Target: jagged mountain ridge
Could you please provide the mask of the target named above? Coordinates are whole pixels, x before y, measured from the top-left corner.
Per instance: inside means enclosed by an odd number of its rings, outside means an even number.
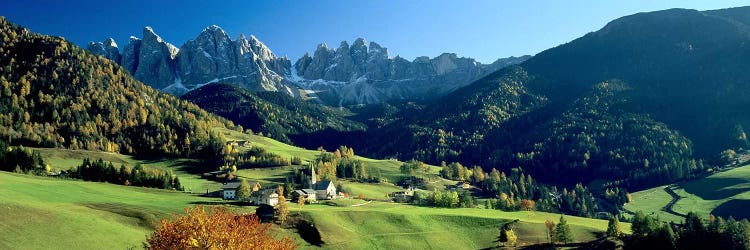
[[[157,89],[180,96],[191,90],[210,83],[223,82],[230,82],[238,86],[251,90],[286,91],[289,95],[293,92],[282,84],[284,78],[282,77],[291,65],[288,59],[276,57],[267,46],[252,36],[248,39],[243,34],[233,41],[220,27],[214,25],[206,28],[194,39],[188,41],[183,45],[179,49],[171,44],[166,42],[149,27],[144,28],[142,38],[131,37],[129,42],[124,48],[121,55],[116,55],[117,47],[112,39],[108,39],[103,42],[95,42],[89,43],[88,49],[93,52],[109,59],[122,58],[114,61],[119,63],[139,80]]]
[[[448,52],[434,58],[422,57],[409,61],[399,56],[391,59],[387,49],[374,42],[367,45],[363,38],[356,39],[351,47],[344,41],[338,49],[330,49],[324,44],[319,45],[313,56],[306,54],[293,64],[287,57],[278,57],[263,43],[254,36],[246,37],[242,34],[232,41],[226,32],[215,24],[203,30],[196,38],[186,42],[179,49],[163,40],[149,27],[144,28],[142,38],[132,37],[121,53],[113,39],[89,43],[88,49],[94,53],[119,63],[139,80],[155,88],[178,96],[204,85],[212,83],[228,83],[255,91],[280,91],[290,95],[316,98],[321,102],[334,105],[379,103],[399,99],[433,99],[448,93],[500,68],[525,61],[529,56],[500,59],[491,64],[482,64],[471,58],[459,57]]]
[[[423,56],[410,61],[399,56],[390,57],[388,49],[375,42],[370,42],[368,46],[363,38],[357,38],[351,46],[344,40],[337,49],[330,48],[325,44],[319,44],[312,57],[307,53],[294,64],[293,81],[304,87],[316,91],[318,96],[328,103],[339,104],[382,103],[390,100],[411,99],[433,99],[467,85],[483,76],[507,66],[521,63],[530,57],[528,56],[499,59],[491,64],[482,64],[472,58],[460,57],[453,53],[444,53],[434,58]]]

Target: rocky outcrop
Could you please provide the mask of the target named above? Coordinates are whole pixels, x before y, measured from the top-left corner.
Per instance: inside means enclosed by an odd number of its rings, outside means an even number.
[[[114,39],[110,38],[100,42],[90,42],[87,47],[87,49],[95,54],[100,55],[119,64],[121,61],[121,56],[117,45]]]
[[[374,42],[370,42],[368,47],[364,39],[358,37],[350,47],[344,40],[337,49],[330,49],[324,44],[319,45],[312,57],[306,54],[297,61],[294,68],[296,72],[291,78],[298,85],[315,93],[324,102],[335,105],[370,103],[376,103],[400,99],[430,99],[438,97],[464,86],[485,75],[507,66],[520,63],[529,58],[529,56],[500,59],[491,64],[482,64],[471,58],[460,57],[452,53],[445,53],[435,58],[419,57],[411,62],[399,56],[391,58],[388,49]]]
[[[121,65],[133,75],[138,66],[139,58],[140,54],[141,40],[133,36],[131,36],[127,45],[123,49],[121,60]],[[143,81],[140,78],[139,80]]]
[[[154,32],[151,27],[145,27],[143,31],[143,37],[140,41],[140,50],[138,54],[137,65],[133,74],[135,78],[156,89],[162,89],[174,83],[177,78],[175,70],[175,57],[178,51],[174,46],[166,42]]]

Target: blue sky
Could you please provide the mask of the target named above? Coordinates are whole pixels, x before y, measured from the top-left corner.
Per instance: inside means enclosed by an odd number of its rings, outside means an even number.
[[[65,37],[80,45],[84,45],[89,41],[113,37],[122,48],[131,35],[141,37],[143,26],[152,26],[156,32],[166,40],[178,46],[195,37],[206,27],[213,24],[220,25],[233,39],[241,33],[254,35],[269,46],[276,54],[296,59],[306,52],[312,52],[320,42],[336,48],[341,40],[352,41],[359,36],[389,48],[391,56],[399,55],[410,60],[420,55],[436,56],[443,52],[452,52],[488,63],[502,57],[537,53],[599,29],[613,19],[634,13],[672,8],[715,9],[750,5],[750,1],[644,0],[612,1],[597,0],[551,1],[480,0],[428,1],[417,0],[389,1],[380,0],[360,1],[293,1],[283,0],[261,1],[153,1],[68,1],[0,0],[0,15],[37,32]]]

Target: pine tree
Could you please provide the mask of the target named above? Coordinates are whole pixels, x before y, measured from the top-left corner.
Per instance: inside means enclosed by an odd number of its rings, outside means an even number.
[[[561,216],[559,222],[556,226],[555,239],[556,242],[561,242],[566,244],[572,242],[573,238],[571,230],[567,222],[563,216]]]
[[[606,233],[608,237],[619,237],[621,233],[619,218],[616,216],[612,216],[609,220],[609,221]]]

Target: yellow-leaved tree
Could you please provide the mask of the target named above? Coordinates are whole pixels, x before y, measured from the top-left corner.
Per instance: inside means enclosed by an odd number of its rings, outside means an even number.
[[[278,239],[269,232],[271,224],[262,224],[255,214],[235,214],[224,208],[205,208],[200,205],[193,208],[185,208],[185,215],[180,216],[176,215],[170,220],[162,220],[160,226],[149,236],[144,244],[144,248],[157,250],[166,249],[285,249],[295,249],[296,245],[291,239],[284,237]]]

